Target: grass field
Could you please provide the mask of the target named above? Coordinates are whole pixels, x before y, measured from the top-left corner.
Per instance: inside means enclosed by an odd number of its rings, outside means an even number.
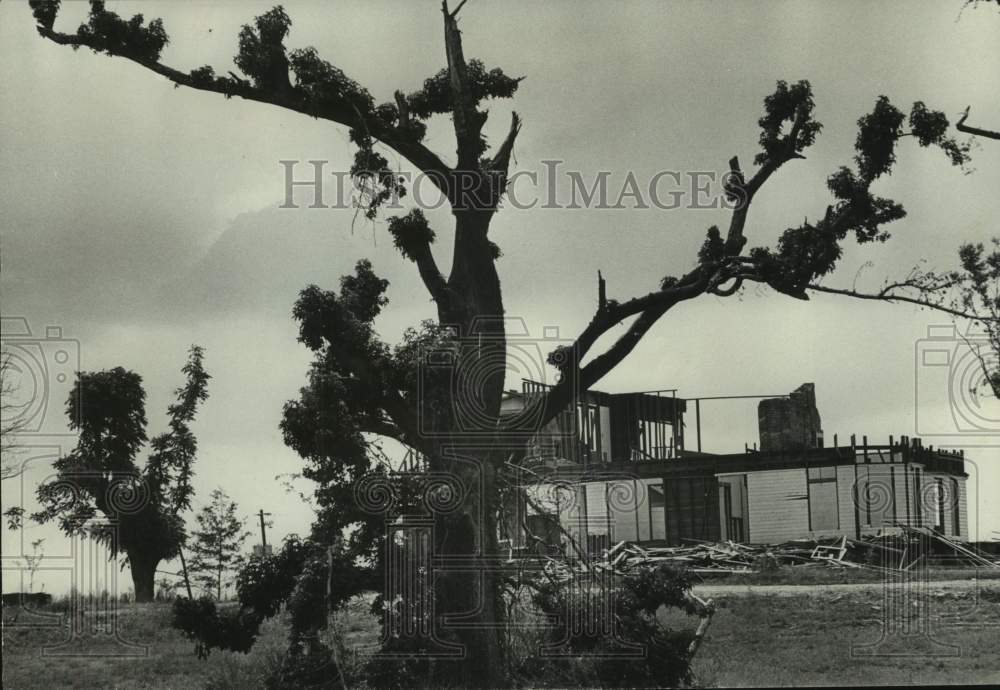
[[[978,590],[943,592],[929,588],[927,611],[914,607],[900,613],[899,620],[926,623],[928,635],[892,636],[874,647],[864,647],[878,642],[889,603],[877,591],[778,597],[764,593],[716,599],[718,610],[693,666],[699,686],[716,686],[1000,683],[1000,583],[984,581]],[[84,656],[58,656],[59,648],[42,655],[44,645],[56,645],[69,634],[67,627],[44,630],[5,626],[3,632],[3,684],[7,689],[72,687],[79,688],[256,688],[281,659],[285,649],[286,626],[280,619],[268,622],[250,655],[214,651],[206,661],[193,655],[193,644],[169,627],[170,605],[152,604],[146,606],[124,605],[118,611],[120,639],[147,646],[145,655],[121,657],[122,653],[142,651],[123,647],[106,634],[92,636],[74,650]],[[346,678],[352,687],[365,687],[360,668],[378,640],[378,624],[367,612],[367,603],[359,598],[337,615],[328,638],[339,651]]]
[[[916,684],[927,685],[1000,683],[1000,587],[989,588],[985,585],[977,590],[940,594],[930,587],[926,614],[911,602],[909,611],[901,612],[898,620],[907,621],[917,629],[919,620],[926,623],[927,635],[890,635],[880,642],[890,605],[878,591],[781,597],[757,594],[716,600],[719,607],[709,633],[693,666],[700,685],[711,686],[771,686]]]

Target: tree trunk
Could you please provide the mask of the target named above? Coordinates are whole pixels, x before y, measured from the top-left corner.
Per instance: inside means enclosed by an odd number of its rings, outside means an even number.
[[[496,443],[495,422],[499,417],[506,370],[506,336],[500,284],[488,231],[494,211],[480,208],[455,210],[456,235],[449,287],[460,299],[450,312],[450,321],[461,325],[462,365],[470,368],[455,378],[461,390],[453,390],[451,427],[455,435],[446,445],[450,456],[439,469],[457,473],[465,491],[464,503],[454,513],[437,516],[436,555],[455,558],[473,567],[455,568],[436,581],[438,629],[454,636],[466,649],[461,661],[440,664],[442,684],[481,688],[507,686],[508,676],[503,602],[499,589],[499,574],[492,569],[498,562],[494,452],[485,447]],[[466,404],[474,409],[459,409]]]
[[[453,253],[452,269],[448,279],[448,285],[461,302],[449,316],[448,321],[468,326],[470,321],[478,317],[488,319],[478,329],[481,333],[484,326],[492,330],[492,326],[503,317],[503,310],[500,281],[496,268],[494,252],[488,234],[493,212],[480,210],[454,211],[456,234]],[[496,335],[502,335],[502,322],[499,329]],[[467,329],[464,335],[472,335]]]
[[[155,586],[155,571],[160,559],[141,554],[129,553],[128,557],[134,588],[136,603],[147,603],[153,601]]]
[[[478,565],[449,571],[446,565],[442,578],[438,578],[437,592],[439,630],[452,634],[466,649],[460,662],[442,664],[443,682],[469,688],[501,687],[507,684],[506,641],[503,627],[505,610],[499,588],[499,575],[491,568],[498,562],[494,469],[487,458],[480,458],[478,468],[471,465],[458,473],[467,488],[473,488],[456,514],[447,515],[438,520],[438,555],[458,557],[463,561]]]

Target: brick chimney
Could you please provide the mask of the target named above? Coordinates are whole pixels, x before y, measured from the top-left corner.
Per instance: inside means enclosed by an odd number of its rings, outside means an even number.
[[[804,383],[786,398],[771,398],[762,400],[758,405],[758,416],[761,451],[799,450],[822,447],[822,431],[820,415],[816,406],[814,383]]]

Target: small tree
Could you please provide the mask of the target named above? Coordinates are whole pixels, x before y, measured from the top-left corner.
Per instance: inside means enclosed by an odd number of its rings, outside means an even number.
[[[55,462],[56,477],[39,485],[37,495],[42,509],[31,517],[38,522],[57,521],[65,535],[88,535],[104,543],[114,555],[125,552],[132,573],[136,602],[153,601],[156,566],[163,560],[177,557],[186,537],[180,513],[189,508],[193,490],[191,483],[197,442],[190,428],[199,402],[206,400],[208,376],[203,367],[203,348],[192,345],[187,363],[182,370],[188,381],[175,391],[178,401],[168,407],[169,430],[150,441],[152,451],[143,469],[138,466],[134,458],[146,442],[145,394],[140,375],[119,367],[101,372],[79,372],[77,384],[69,395],[70,427],[80,435],[75,449]],[[114,529],[95,529],[93,520],[101,513]]]
[[[250,532],[245,530],[245,520],[237,517],[237,505],[222,489],[215,489],[211,495],[211,502],[196,515],[197,529],[193,531],[189,547],[191,554],[189,571],[194,580],[200,583],[204,589],[214,592],[217,600],[221,600],[224,583],[230,582],[235,571],[244,565],[245,559],[242,553],[243,545]]]
[[[34,585],[36,573],[39,568],[44,557],[44,537],[31,542],[32,552],[30,556],[25,554],[24,558],[29,574],[29,593],[34,593]]]

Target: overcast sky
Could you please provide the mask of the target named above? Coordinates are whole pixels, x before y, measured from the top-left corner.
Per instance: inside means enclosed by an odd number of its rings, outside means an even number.
[[[383,223],[365,224],[348,209],[279,209],[285,193],[281,160],[329,160],[328,170],[347,170],[352,152],[344,128],[271,107],[180,88],[126,60],[61,47],[37,37],[27,4],[6,2],[0,6],[0,212],[3,315],[27,317],[35,337],[53,325],[79,344],[81,369],[93,370],[122,365],[143,375],[151,435],[165,428],[165,412],[190,343],[205,345],[211,396],[198,416],[197,508],[222,485],[248,514],[262,508],[273,514],[272,540],[309,529],[309,509],[283,492],[275,475],[299,471],[302,462],[280,442],[281,407],[303,385],[309,358],[289,314],[298,291],[311,282],[329,288],[363,256],[389,281],[391,305],[377,326],[388,341],[435,312],[414,270],[395,253]],[[588,179],[608,170],[615,195],[630,172],[645,182],[661,171],[720,173],[734,154],[749,168],[756,150],[761,102],[777,80],[811,80],[823,132],[805,160],[788,163],[757,196],[747,228],[751,246],[772,244],[783,229],[820,215],[829,201],[824,179],[840,165],[850,163],[857,119],[883,93],[905,111],[917,99],[954,117],[970,103],[975,125],[1000,126],[1000,17],[990,8],[960,12],[961,2],[870,3],[866,2],[474,2],[461,12],[466,54],[526,77],[514,100],[491,104],[487,134],[494,143],[504,135],[512,106],[525,120],[515,151],[518,170],[545,172],[541,160],[559,160]],[[738,298],[701,298],[674,309],[598,388],[612,392],[676,387],[681,397],[783,393],[814,381],[826,437],[923,435],[926,443],[967,448],[971,475],[969,516],[981,539],[1000,529],[1000,510],[984,498],[1000,489],[998,434],[959,434],[941,374],[915,365],[929,325],[950,323],[947,318],[917,309],[820,295],[805,303],[752,288]],[[554,325],[566,339],[581,331],[595,309],[597,269],[607,278],[609,297],[625,298],[654,289],[663,275],[688,271],[708,226],[728,222],[724,209],[506,209],[493,222],[492,237],[504,250],[499,265],[508,315],[524,318],[532,334]],[[995,236],[1000,144],[984,141],[967,176],[948,165],[944,155],[906,140],[893,176],[878,183],[877,192],[903,202],[910,216],[892,225],[893,240],[879,247],[849,245],[830,286],[876,289],[885,277],[902,277],[921,260],[940,268],[955,266],[957,245]],[[368,2],[284,3],[293,23],[288,47],[312,46],[385,102],[395,89],[414,90],[445,64],[438,2]],[[184,71],[209,63],[222,75],[231,68],[239,27],[271,6],[255,2],[106,3],[113,12],[163,18],[171,40],[161,61]],[[704,404],[704,449],[731,453],[757,441],[755,402]],[[4,508],[48,473],[47,461],[38,458],[20,480],[3,481]],[[439,237],[438,260],[445,270],[450,262],[449,213],[439,209],[427,213]],[[449,122],[434,123],[426,141],[450,160],[455,149]],[[85,3],[67,3],[55,28],[71,32],[87,13]],[[51,527],[30,527],[28,538],[46,537],[50,554],[63,544]],[[985,415],[987,431],[1000,432],[1000,413],[986,402]],[[55,383],[48,426],[61,412],[64,395]],[[18,540],[7,538],[3,556],[17,554]]]

